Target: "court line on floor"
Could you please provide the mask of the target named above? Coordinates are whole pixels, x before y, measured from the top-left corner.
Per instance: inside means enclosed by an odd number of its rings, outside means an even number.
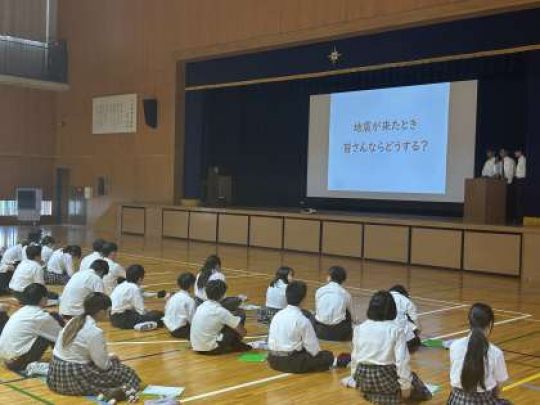
[[[181,339],[175,340],[167,340],[145,341],[118,341],[108,342],[109,346],[127,345],[150,344],[155,344],[178,343],[189,343],[189,340]],[[267,335],[257,335],[253,336],[246,336],[242,339],[262,339],[267,337]]]
[[[515,388],[527,383],[535,380],[540,379],[540,372],[534,374],[530,376],[517,381],[516,382],[503,387],[501,391],[505,392]]]
[[[280,374],[270,377],[264,378],[241,384],[201,394],[181,399],[182,403],[190,402],[211,397],[230,392],[253,386],[280,379],[285,378],[292,374],[287,373]]]
[[[450,311],[464,308],[470,306],[467,304],[463,304],[461,305],[451,306],[429,311],[418,313],[418,317],[423,316],[434,314],[437,313]]]
[[[442,339],[467,333],[471,332],[469,328],[458,331],[441,335],[434,337],[429,338],[431,339]],[[533,315],[528,314],[522,316],[495,322],[494,325],[501,325],[509,323],[515,322],[526,319],[532,316]]]

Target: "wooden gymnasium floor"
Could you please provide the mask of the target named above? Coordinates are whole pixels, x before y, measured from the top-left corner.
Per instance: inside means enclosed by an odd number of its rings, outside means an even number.
[[[496,324],[491,340],[504,350],[511,379],[503,394],[517,404],[540,404],[540,301],[538,297],[540,286],[522,284],[516,279],[340,258],[269,250],[188,242],[177,240],[145,240],[141,237],[123,235],[118,241],[120,245],[119,261],[124,265],[139,263],[145,266],[147,273],[145,284],[150,289],[174,289],[175,276],[182,271],[197,271],[199,263],[208,255],[217,252],[222,258],[231,294],[246,293],[252,303],[261,303],[268,283],[276,268],[283,263],[296,269],[296,278],[307,281],[310,288],[307,307],[312,308],[315,288],[325,280],[325,269],[332,264],[344,265],[348,271],[347,287],[353,296],[356,309],[363,318],[371,292],[400,282],[409,288],[419,308],[425,337],[455,338],[463,336],[467,329],[466,317],[468,304],[477,301],[487,302],[496,309]],[[343,370],[307,375],[291,375],[274,372],[264,363],[242,363],[235,354],[210,358],[191,353],[188,342],[174,341],[164,329],[143,333],[115,330],[105,323],[111,351],[120,356],[123,361],[136,369],[145,383],[186,387],[182,403],[255,404],[296,404],[365,403],[355,390],[342,388],[339,382],[349,371]],[[22,379],[0,366],[0,403],[15,404],[58,404],[91,403],[83,398],[62,397],[51,393],[41,379]],[[430,403],[444,404],[448,394],[448,354],[444,349],[422,348],[412,359],[413,369],[428,383],[441,385],[442,389]],[[95,235],[82,227],[44,227],[60,241],[80,244],[88,248]],[[250,339],[260,339],[268,330],[255,322],[253,313],[249,313],[247,326]],[[14,227],[0,227],[0,243],[14,240],[19,232],[24,235],[26,229]],[[322,343],[322,347],[338,352],[350,350],[349,344]],[[146,302],[150,308],[162,308],[164,303],[156,299]]]

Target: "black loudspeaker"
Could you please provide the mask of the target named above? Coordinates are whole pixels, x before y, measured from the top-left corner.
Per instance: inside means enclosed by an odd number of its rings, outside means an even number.
[[[146,125],[152,128],[157,128],[158,124],[158,101],[154,97],[150,99],[143,99],[143,105],[145,121]]]

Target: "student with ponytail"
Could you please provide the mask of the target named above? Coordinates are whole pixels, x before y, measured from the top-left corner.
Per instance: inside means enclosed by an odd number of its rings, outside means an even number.
[[[108,320],[108,311],[111,306],[111,299],[103,293],[96,292],[88,295],[84,301],[84,313],[71,319],[59,336],[53,352],[53,358],[50,364],[47,380],[48,387],[55,392],[64,395],[82,396],[103,394],[108,398],[113,398],[121,400],[126,398],[126,391],[139,390],[141,381],[134,370],[127,366],[122,364],[117,357],[108,353],[105,335],[102,329],[98,327],[97,322]]]
[[[510,404],[510,402],[498,397],[500,386],[508,379],[508,375],[503,352],[497,347],[489,342],[488,338],[494,324],[494,313],[490,306],[480,303],[475,303],[470,309],[468,318],[471,332],[468,336],[457,340],[450,346],[450,356],[451,366],[450,375],[452,391],[448,400],[449,405],[489,404],[498,405]]]
[[[266,301],[265,306],[262,306],[257,312],[257,321],[269,325],[275,314],[286,307],[287,307],[286,292],[288,284],[294,280],[294,271],[291,267],[285,266],[280,266],[276,272],[274,278],[267,289],[266,294]]]

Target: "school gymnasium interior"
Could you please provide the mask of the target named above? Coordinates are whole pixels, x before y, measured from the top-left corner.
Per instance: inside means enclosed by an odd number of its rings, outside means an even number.
[[[305,308],[313,310],[315,290],[326,282],[326,270],[333,265],[344,266],[355,313],[363,320],[373,292],[404,284],[418,308],[423,340],[444,341],[467,336],[469,305],[482,301],[492,306],[496,317],[490,340],[503,350],[510,378],[502,388],[502,395],[516,404],[540,404],[540,158],[540,29],[540,1],[525,0],[1,0],[0,11],[0,246],[8,248],[36,228],[55,238],[57,247],[77,243],[87,255],[95,237],[117,242],[122,266],[138,263],[146,268],[145,289],[176,291],[176,276],[183,271],[197,272],[207,256],[218,253],[231,295],[246,294],[250,306],[264,305],[266,289],[279,265],[287,265],[309,286]],[[149,331],[121,330],[103,322],[109,349],[139,374],[144,384],[184,387],[179,403],[246,404],[294,404],[365,403],[359,390],[343,388],[340,380],[351,372],[346,369],[300,375],[272,371],[266,362],[243,362],[237,353],[213,357],[194,354],[187,340],[173,339],[165,328]],[[49,390],[43,377],[23,377],[0,365],[0,402],[8,404],[92,404],[95,398],[61,396]],[[411,356],[411,367],[436,390],[430,403],[445,404],[450,391],[448,350],[428,344]],[[247,342],[266,339],[269,327],[257,322],[254,311],[247,310]],[[351,344],[321,341],[321,347],[337,353],[351,351]],[[164,300],[152,298],[145,303],[148,308],[163,310]],[[494,174],[486,173],[488,151],[494,152]],[[7,294],[0,301],[15,311],[18,304]],[[517,160],[511,176],[504,162]],[[518,162],[524,155],[527,159],[526,173]]]

